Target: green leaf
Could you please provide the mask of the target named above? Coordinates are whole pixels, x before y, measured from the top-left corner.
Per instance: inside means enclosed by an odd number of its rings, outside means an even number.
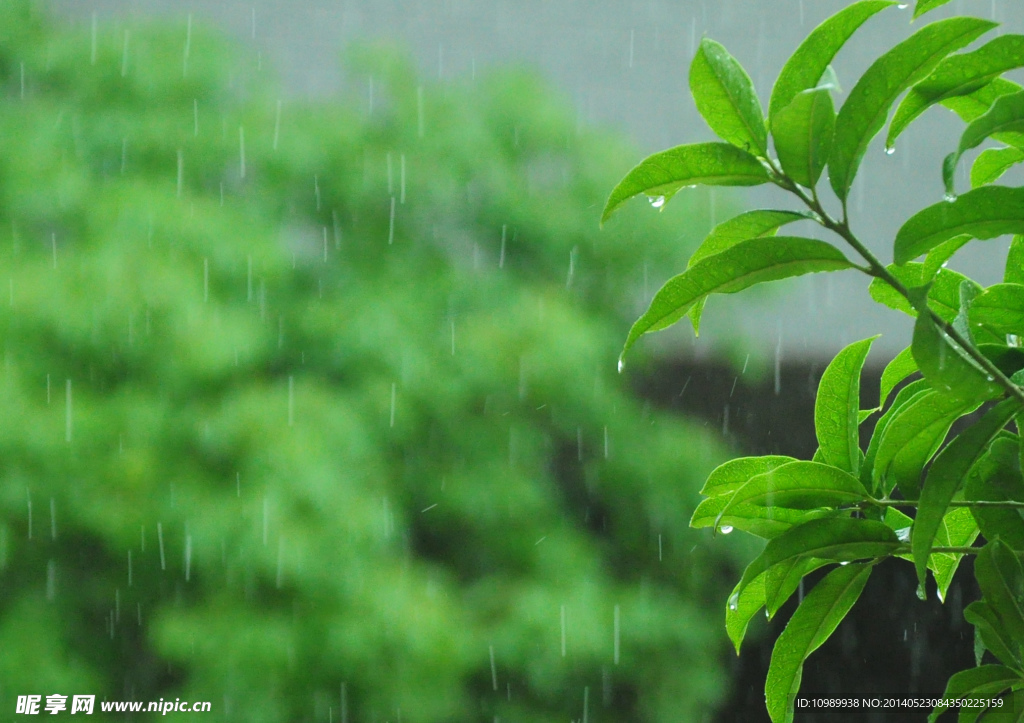
[[[721,143],[699,143],[680,146],[657,153],[645,159],[627,174],[613,190],[606,204],[601,221],[602,225],[625,201],[642,194],[667,201],[682,188],[700,184],[718,186],[750,186],[766,183],[770,180],[766,169],[755,157],[729,144]]]
[[[731,496],[722,495],[702,501],[695,510],[690,522],[690,526],[697,529],[711,527],[723,530],[730,528],[740,530],[764,539],[773,539],[803,522],[830,514],[831,510],[808,511],[804,509],[792,509],[781,506],[768,507],[754,504],[744,504],[733,506],[727,514],[723,514]]]
[[[929,76],[913,87],[898,107],[891,122],[887,138],[887,147],[893,147],[896,139],[910,123],[930,107],[949,98],[970,94],[989,83],[1003,73],[1024,65],[1024,35],[1004,35],[996,38],[975,51],[951,56],[944,59]]]
[[[738,582],[729,596],[726,607],[726,631],[738,655],[740,654],[741,646],[750,622],[753,618],[764,606],[765,601],[764,586],[765,576],[761,575],[740,591]]]
[[[875,474],[876,460],[878,449],[889,425],[896,416],[904,407],[923,393],[932,391],[926,381],[921,378],[910,383],[898,392],[889,408],[876,423],[861,468],[861,479],[875,496],[885,496],[889,490],[884,490],[876,483],[880,479],[884,479],[884,476]]]
[[[986,149],[979,154],[972,166],[970,181],[973,188],[993,183],[999,179],[1013,166],[1024,161],[1024,150],[1013,147]]]
[[[960,305],[959,289],[966,276],[946,268],[940,268],[931,280],[931,285],[928,292],[928,305],[946,321],[952,321],[957,315]],[[916,318],[918,312],[907,299],[882,279],[874,278],[869,286],[869,292],[874,300]],[[890,265],[886,268],[906,289],[914,289],[928,284],[927,275],[927,265],[915,262],[910,262],[902,266]]]
[[[907,347],[898,354],[885,368],[881,377],[879,409],[884,408],[886,402],[893,389],[906,378],[918,371],[917,365],[913,358],[911,347]]]
[[[755,210],[743,213],[716,226],[688,260],[688,268],[699,261],[728,249],[740,242],[754,238],[774,236],[779,228],[787,224],[811,218],[808,214],[790,211],[768,210]],[[700,319],[707,299],[703,299],[695,304],[688,313],[694,328],[695,334],[699,333]]]
[[[967,547],[977,539],[979,532],[978,524],[968,508],[953,508],[944,516],[937,532],[935,546]],[[963,555],[958,553],[932,553],[929,559],[928,566],[932,571],[936,581],[939,600],[944,602],[946,595]]]
[[[972,329],[984,327],[999,335],[1010,334],[1024,336],[1024,284],[1003,283],[986,288],[972,303],[969,316]]]
[[[830,91],[822,88],[800,92],[789,104],[772,117],[771,126],[775,148],[784,171],[795,181],[806,188],[814,188],[827,162],[831,149],[835,120],[835,112]]]
[[[622,353],[623,356],[641,335],[669,327],[677,321],[700,299],[712,293],[734,293],[757,284],[810,273],[846,269],[853,266],[839,250],[824,242],[796,237],[753,238],[701,261],[667,282],[655,296],[648,310],[631,328]]]
[[[785,563],[795,557],[817,558],[839,562],[879,558],[891,554],[900,544],[894,531],[882,523],[866,519],[856,519],[845,517],[834,517],[811,520],[791,529],[782,535],[768,542],[761,554],[750,563],[744,572],[739,587],[740,592],[756,577],[778,564]]]
[[[767,137],[764,116],[750,77],[734,57],[720,43],[704,37],[691,65],[689,79],[691,92],[699,111],[713,131],[721,138],[739,148],[762,157],[767,157]]]
[[[804,660],[827,640],[856,602],[864,588],[871,573],[872,565],[856,564],[837,568],[820,581],[798,607],[774,646],[765,686],[767,709],[774,723],[793,721],[794,702],[800,686]]]
[[[958,313],[952,324],[957,333],[971,344],[976,346],[977,343],[971,331],[969,320],[969,313],[973,302],[978,295],[982,293],[981,287],[975,282],[969,279],[965,279],[961,284],[959,291],[960,301]]]
[[[888,493],[896,483],[908,499],[916,499],[923,469],[938,449],[955,420],[977,408],[981,401],[964,400],[933,390],[927,390],[916,395],[893,412],[880,437],[873,460],[872,475],[873,489],[880,489]]]
[[[877,59],[868,69],[851,91],[837,117],[832,155],[829,162],[830,182],[838,197],[845,200],[870,141],[884,125],[890,106],[902,92],[929,74],[944,57],[969,43],[997,24],[992,22],[974,18],[952,18],[927,25]]]
[[[983,643],[985,648],[990,651],[1001,661],[1006,665],[1019,667],[1021,663],[1019,652],[1015,652],[1018,647],[1013,641],[1001,620],[991,605],[984,601],[976,601],[964,609],[964,619],[975,627],[977,635]]]
[[[1021,649],[1024,644],[1024,572],[1021,567],[1021,561],[1015,553],[999,540],[989,541],[977,556],[974,567],[975,575],[982,593],[984,601],[990,608],[1007,638],[1011,641],[1010,649],[1016,660],[1021,660]]]
[[[1024,233],[1024,189],[999,186],[984,186],[967,192],[952,202],[945,201],[926,208],[911,217],[898,232],[895,241],[895,262],[902,265],[927,252],[944,242],[964,233],[978,239],[989,239],[1012,233]]]
[[[814,418],[817,438],[825,462],[855,476],[859,474],[861,455],[859,442],[860,376],[869,351],[876,336],[850,345],[840,351],[826,369],[819,383],[816,397]]]
[[[965,234],[950,239],[933,248],[926,256],[921,284],[932,281],[952,256],[972,239],[971,236]]]
[[[982,343],[977,345],[978,350],[997,368],[1006,376],[1011,378],[1019,372],[1024,371],[1024,349],[1001,344]],[[976,334],[986,334],[990,333],[987,327],[976,327]]]
[[[1000,697],[1000,704],[992,705],[984,709],[980,708],[962,708],[959,723],[973,723],[978,720],[984,723],[1022,723],[1024,719],[1024,691],[1017,689]],[[966,709],[967,715],[963,714]]]
[[[798,588],[802,579],[811,572],[829,564],[833,561],[809,557],[797,557],[772,567],[764,573],[764,587],[765,607],[770,620]]]
[[[798,557],[772,568],[757,578],[740,592],[738,584],[728,599],[726,610],[726,626],[727,632],[738,654],[750,621],[761,608],[767,608],[770,618],[795,591],[803,576],[831,562],[823,560],[800,558]]]
[[[976,147],[993,135],[1001,133],[1019,133],[1024,131],[1024,91],[999,97],[987,112],[969,124],[962,135],[957,151],[946,158],[943,164],[943,173],[947,191],[953,194],[955,183],[955,172],[961,156],[967,151]]]
[[[869,18],[878,12],[897,3],[878,0],[863,0],[851,4],[825,21],[811,32],[785,64],[774,85],[769,105],[769,115],[773,116],[789,104],[798,93],[816,87],[836,54],[857,29]]]
[[[1012,239],[1007,258],[1004,275],[1004,283],[1009,283],[1024,284],[1024,236],[1017,235]]]
[[[989,377],[988,373],[956,342],[944,331],[938,328],[930,317],[921,315],[915,323],[912,347],[915,360],[924,377],[938,390],[962,399],[987,400],[1002,394],[1002,387]]]
[[[1001,96],[1021,91],[1021,86],[1004,78],[996,78],[990,83],[967,95],[952,97],[942,101],[942,105],[954,111],[962,120],[969,123],[989,110],[994,102]],[[1006,140],[1002,140],[1008,145],[1016,146],[1019,144]],[[1009,134],[1016,138],[1018,134]]]
[[[836,467],[811,461],[794,461],[753,478],[735,492],[721,513],[723,517],[739,505],[752,505],[773,508],[777,507],[808,510],[825,507],[832,507],[864,501],[868,498],[865,490],[859,479]]]
[[[971,471],[964,489],[964,499],[971,501],[1008,501],[1024,502],[1024,481],[1021,477],[1019,441],[1003,438],[994,440],[989,450]],[[1021,509],[979,506],[970,508],[983,535],[988,539],[1000,539],[1018,551],[1024,551],[1024,520]]]
[[[911,539],[912,550],[922,592],[928,560],[943,518],[946,514],[949,504],[965,480],[969,471],[987,450],[990,443],[1019,409],[1019,404],[1014,399],[1008,399],[995,406],[978,422],[958,436],[940,452],[929,470],[923,486]],[[977,561],[975,567],[977,575]]]
[[[710,497],[722,495],[730,495],[755,476],[768,472],[784,464],[796,461],[793,457],[777,455],[765,455],[765,456],[737,458],[726,462],[720,465],[712,471],[700,492],[702,495]]]
[[[951,1],[949,0],[918,0],[917,4],[916,4],[913,17],[916,18]]]
[[[994,698],[1013,685],[1024,683],[1019,672],[1007,667],[998,665],[986,665],[961,671],[951,677],[940,700],[948,700],[968,698]],[[948,706],[940,705],[934,708],[928,719],[928,723],[934,723],[941,714],[950,709]]]

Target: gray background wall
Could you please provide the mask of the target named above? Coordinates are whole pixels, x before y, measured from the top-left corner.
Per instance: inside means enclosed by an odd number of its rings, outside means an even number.
[[[184,18],[188,13],[215,23],[253,46],[281,77],[290,93],[317,96],[340,88],[339,50],[355,39],[386,36],[409,45],[424,74],[443,79],[466,75],[495,63],[524,62],[537,66],[572,98],[583,122],[609,124],[631,133],[644,153],[712,137],[688,95],[687,72],[695,45],[704,33],[724,43],[749,70],[764,103],[775,75],[791,51],[816,24],[848,3],[841,0],[592,0],[51,0],[54,13],[70,21],[88,23],[94,13],[101,19],[117,18],[128,24],[152,16]],[[807,277],[777,285],[773,295],[761,296],[742,322],[753,350],[795,357],[831,355],[844,343],[883,331],[878,347],[891,354],[909,342],[909,319],[870,303],[862,276],[849,273]],[[884,259],[890,258],[891,241],[902,220],[916,210],[941,199],[940,161],[954,146],[962,123],[944,109],[933,109],[901,138],[894,155],[886,155],[878,138],[868,151],[862,174],[849,203],[856,232]],[[910,9],[893,8],[870,20],[836,61],[839,78],[846,91],[876,55],[924,23],[911,24]],[[1024,30],[1024,8],[1018,0],[956,0],[926,21],[966,11],[1004,22],[998,33]],[[1006,240],[976,244],[961,252],[951,265],[989,284],[999,279]],[[710,305],[703,335],[696,342],[687,328],[668,331],[699,354],[707,353],[725,335],[723,315],[743,304],[742,295]],[[740,201],[751,206],[791,207],[782,193],[757,188],[741,195]]]

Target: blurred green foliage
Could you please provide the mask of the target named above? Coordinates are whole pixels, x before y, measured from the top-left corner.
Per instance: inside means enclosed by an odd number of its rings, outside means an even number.
[[[687,527],[700,482],[723,453],[708,431],[641,405],[614,372],[617,347],[631,314],[661,279],[646,279],[647,268],[677,269],[708,226],[697,198],[660,215],[636,214],[600,233],[596,222],[605,191],[634,156],[618,139],[578,126],[567,106],[528,73],[493,71],[480,81],[424,86],[401,54],[375,47],[351,53],[351,98],[284,103],[253,57],[195,24],[70,29],[56,26],[33,4],[13,0],[0,3],[0,287],[0,709],[12,715],[17,694],[94,693],[104,700],[209,699],[215,721],[563,721],[569,718],[608,721],[700,720],[724,691],[724,669],[709,664],[708,649],[722,650],[719,607],[734,560]]]

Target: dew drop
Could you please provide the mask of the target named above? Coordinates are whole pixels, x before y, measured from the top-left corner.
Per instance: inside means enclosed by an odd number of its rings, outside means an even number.
[[[911,527],[906,527],[895,530],[897,537],[900,542],[909,542],[911,535]]]
[[[620,358],[618,361],[617,365],[617,369],[618,373],[622,373],[624,369],[624,360]]]
[[[885,148],[885,154],[890,156],[894,154],[895,150],[895,147],[888,144]]]
[[[947,202],[952,202],[956,201],[958,197],[955,193],[947,192],[944,196],[944,200]]]
[[[738,593],[733,593],[730,597],[728,601],[728,606],[730,610],[734,611],[738,610],[738,601],[739,597]]]
[[[851,563],[849,562],[851,561],[843,561],[839,562],[840,567],[841,566],[846,566]]]
[[[652,207],[656,208],[660,208],[664,206],[666,200],[664,196],[652,196],[648,199]]]
[[[906,9],[909,5],[908,3],[901,3],[897,5],[897,6],[899,10],[902,10]]]
[[[734,530],[733,526],[728,525],[724,525],[720,528],[720,532],[725,535],[731,534],[730,533]]]
[[[926,600],[927,596],[925,588],[923,584],[922,584],[917,587],[916,593],[917,597],[921,600]]]

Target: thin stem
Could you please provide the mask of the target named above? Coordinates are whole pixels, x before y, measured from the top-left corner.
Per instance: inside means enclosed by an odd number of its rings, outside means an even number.
[[[1008,500],[1004,501],[985,501],[952,501],[946,506],[951,507],[1006,508],[1007,509],[1024,509],[1024,502]],[[882,507],[905,508],[915,508],[919,506],[919,501],[897,500],[873,500],[872,504]]]
[[[790,178],[782,170],[774,161],[768,161],[779,178],[773,179],[776,184],[800,198],[803,203],[819,217],[819,223],[844,239],[868,264],[867,268],[856,266],[862,271],[885,282],[910,302],[910,295],[908,290],[853,233],[849,226],[845,199],[842,200],[843,216],[841,221],[836,221],[824,210],[815,193],[812,198]],[[1024,390],[1016,385],[990,360],[979,351],[952,326],[925,304],[919,313],[926,312],[931,320],[948,338],[953,340],[988,376],[1024,405]]]

